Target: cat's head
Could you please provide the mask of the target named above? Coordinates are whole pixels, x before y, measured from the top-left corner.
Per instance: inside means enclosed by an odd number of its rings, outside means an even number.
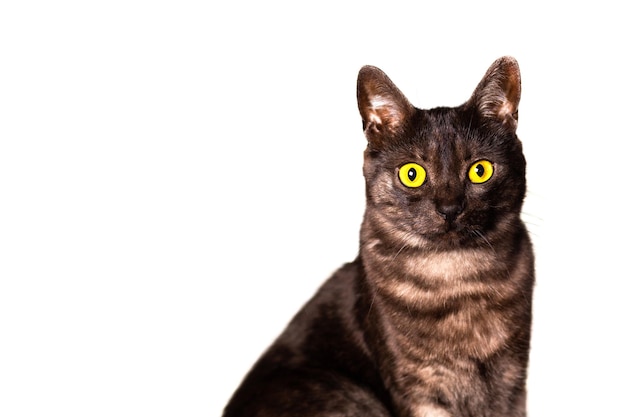
[[[358,75],[357,90],[358,104],[368,145],[365,153],[364,170],[367,197],[366,222],[370,234],[395,246],[438,249],[490,245],[519,225],[519,217],[526,189],[524,157],[521,144],[516,135],[518,105],[521,91],[519,66],[513,58],[503,56],[490,67],[468,101],[459,107],[442,107],[426,110],[415,108],[385,74],[376,67],[364,66]]]

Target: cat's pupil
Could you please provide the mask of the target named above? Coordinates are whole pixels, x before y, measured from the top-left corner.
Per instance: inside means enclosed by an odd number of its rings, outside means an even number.
[[[415,180],[417,176],[417,170],[416,172],[415,168],[411,168],[408,172],[407,174],[410,181],[414,181]]]
[[[478,164],[475,169],[476,174],[480,177],[481,177],[484,175],[485,171],[485,169],[483,165],[482,164]]]

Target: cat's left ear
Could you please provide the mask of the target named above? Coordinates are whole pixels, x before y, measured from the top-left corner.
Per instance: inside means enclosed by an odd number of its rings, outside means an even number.
[[[502,57],[493,63],[477,87],[468,103],[476,107],[481,115],[489,120],[493,120],[501,124],[508,129],[514,132],[517,128],[518,114],[518,107],[521,95],[521,80],[519,67],[517,61],[511,57]]]

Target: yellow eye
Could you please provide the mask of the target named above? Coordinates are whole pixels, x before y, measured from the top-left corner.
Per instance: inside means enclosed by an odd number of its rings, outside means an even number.
[[[399,171],[399,178],[403,185],[412,188],[416,188],[422,185],[425,181],[426,177],[426,173],[425,169],[421,166],[415,163],[409,163],[402,166]]]
[[[469,178],[472,183],[480,184],[486,182],[492,177],[494,170],[493,164],[486,160],[481,160],[474,163],[470,168],[468,175]]]

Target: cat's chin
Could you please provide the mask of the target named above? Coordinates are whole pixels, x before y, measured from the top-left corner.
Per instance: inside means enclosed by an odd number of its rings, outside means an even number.
[[[468,229],[459,229],[457,230],[450,230],[422,235],[425,246],[438,250],[447,249],[453,249],[482,246],[485,244],[486,240],[480,232],[472,231]]]
[[[467,237],[459,235],[458,233],[452,232],[445,232],[447,233],[433,234],[424,236],[428,247],[439,250],[444,249],[455,249],[467,246],[468,241]]]

